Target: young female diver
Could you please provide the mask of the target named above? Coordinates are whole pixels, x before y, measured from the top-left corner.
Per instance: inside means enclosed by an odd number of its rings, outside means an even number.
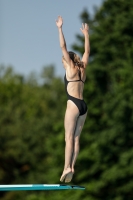
[[[74,167],[79,151],[79,140],[82,129],[87,115],[87,106],[83,99],[83,93],[84,85],[86,77],[86,67],[88,63],[89,55],[90,51],[89,36],[88,32],[89,30],[88,24],[82,24],[82,28],[80,28],[80,29],[84,36],[85,40],[85,46],[84,44],[85,50],[81,61],[79,57],[79,56],[73,52],[68,52],[65,40],[62,29],[63,21],[62,17],[58,15],[58,19],[56,20],[56,24],[58,28],[60,46],[63,54],[62,61],[64,67],[66,71],[64,79],[65,83],[66,92],[68,97],[67,105],[64,122],[65,132],[65,140],[66,144],[65,149],[65,161],[64,168],[60,181],[70,182],[72,179],[74,172]]]

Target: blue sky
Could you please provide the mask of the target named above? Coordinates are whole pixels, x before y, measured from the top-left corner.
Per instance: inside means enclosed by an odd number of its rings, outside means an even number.
[[[12,65],[15,72],[28,76],[33,71],[39,74],[44,66],[52,64],[55,66],[56,71],[56,75],[63,76],[64,70],[62,66],[61,59],[62,54],[59,46],[58,33],[55,21],[58,15],[62,16],[64,21],[63,28],[64,33],[68,49],[70,50],[71,45],[76,41],[75,34],[80,33],[80,28],[82,23],[79,17],[85,7],[93,16],[93,10],[94,6],[98,7],[102,4],[102,0],[86,0],[78,1],[74,0],[70,2],[71,1],[65,1],[57,0],[53,1],[43,0],[0,0],[0,27],[1,31],[0,36],[0,64],[4,64],[5,66]]]

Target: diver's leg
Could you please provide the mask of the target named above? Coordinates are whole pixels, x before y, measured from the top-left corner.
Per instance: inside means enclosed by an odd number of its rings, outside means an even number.
[[[84,125],[85,120],[87,115],[87,112],[86,114],[79,116],[77,121],[75,130],[74,139],[74,143],[73,154],[72,159],[71,172],[66,176],[65,181],[66,182],[70,182],[72,179],[74,172],[74,168],[77,157],[79,152],[80,146],[80,145],[79,141],[81,132]]]
[[[75,130],[77,122],[78,117],[79,115],[79,111],[76,105],[70,100],[68,100],[67,104],[67,108],[66,110],[64,122],[65,132],[65,144],[66,142],[65,149],[65,159],[64,170],[60,179],[60,181],[63,181],[65,178],[67,174],[71,172],[72,162],[73,153],[74,149],[74,138]]]

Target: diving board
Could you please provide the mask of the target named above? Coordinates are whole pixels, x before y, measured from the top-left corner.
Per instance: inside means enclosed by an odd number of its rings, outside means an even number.
[[[37,190],[63,190],[74,189],[83,190],[86,188],[81,186],[70,185],[54,184],[18,184],[16,185],[0,185],[0,191],[23,191],[34,190],[32,191]]]

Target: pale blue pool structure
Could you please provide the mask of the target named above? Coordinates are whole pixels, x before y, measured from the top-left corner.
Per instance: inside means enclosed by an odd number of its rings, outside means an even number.
[[[30,191],[28,190],[32,191],[41,190],[39,191],[46,190],[83,190],[86,188],[82,186],[71,185],[55,184],[20,184],[14,185],[14,184],[12,185],[0,185],[0,191]]]

